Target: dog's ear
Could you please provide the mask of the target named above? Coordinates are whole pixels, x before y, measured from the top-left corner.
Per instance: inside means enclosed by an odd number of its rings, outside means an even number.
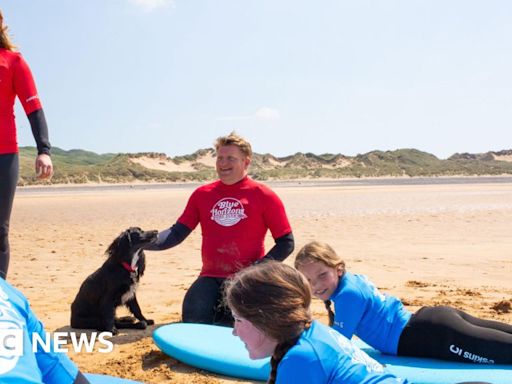
[[[131,239],[129,230],[125,230],[112,242],[106,251],[107,257],[111,257],[119,253],[122,248],[123,244],[123,242],[128,242],[128,247],[131,246]]]
[[[131,231],[129,230],[127,230],[126,233],[128,241],[128,244],[131,248],[132,244]]]

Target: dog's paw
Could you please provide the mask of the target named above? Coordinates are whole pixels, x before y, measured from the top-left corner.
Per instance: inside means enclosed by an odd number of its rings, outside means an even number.
[[[116,335],[120,332],[119,331],[116,327],[114,327],[109,331],[113,334],[111,335]]]
[[[136,323],[135,323],[133,328],[138,329],[146,329],[147,327],[147,322],[143,320],[140,321]]]
[[[155,324],[154,320],[150,319],[146,319],[147,326],[148,325],[153,325]]]

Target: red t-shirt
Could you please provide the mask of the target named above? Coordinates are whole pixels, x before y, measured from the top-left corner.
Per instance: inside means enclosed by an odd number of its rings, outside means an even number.
[[[0,154],[13,153],[17,153],[18,149],[14,110],[15,97],[18,97],[27,115],[37,110],[42,108],[31,72],[27,64],[20,53],[0,48]]]
[[[247,266],[265,255],[264,240],[268,228],[274,239],[286,235],[292,231],[283,205],[278,196],[268,187],[249,178],[245,178],[234,185],[226,185],[218,181],[199,187],[193,192],[183,213],[177,221],[193,230],[200,222],[202,231],[202,269],[200,275],[212,277],[226,277]]]

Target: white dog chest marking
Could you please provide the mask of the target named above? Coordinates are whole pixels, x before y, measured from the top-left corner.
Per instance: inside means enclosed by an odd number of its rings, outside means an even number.
[[[127,292],[122,295],[121,300],[122,304],[126,304],[126,302],[133,298],[135,294],[138,284],[139,283],[134,283],[132,284],[131,284],[129,289]]]

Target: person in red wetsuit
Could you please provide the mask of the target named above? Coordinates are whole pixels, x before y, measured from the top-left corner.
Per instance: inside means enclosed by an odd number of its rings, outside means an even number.
[[[3,16],[0,10],[0,277],[5,279],[7,274],[10,256],[8,235],[11,210],[19,174],[18,148],[14,112],[14,103],[17,95],[28,117],[37,146],[38,153],[35,164],[36,175],[41,178],[46,178],[51,176],[53,169],[50,153],[50,144],[48,140],[48,131],[44,114],[30,69],[20,53],[16,52],[7,32],[7,28],[4,24]]]
[[[181,243],[199,223],[202,231],[202,268],[199,277],[188,290],[185,296],[182,309],[182,321],[187,322],[226,325],[233,325],[233,319],[230,312],[222,303],[222,291],[225,280],[236,272],[250,265],[267,260],[282,261],[293,252],[294,242],[292,231],[283,204],[277,195],[268,187],[249,178],[247,172],[253,154],[250,143],[234,133],[227,136],[218,138],[215,144],[216,152],[216,169],[219,179],[196,189],[192,194],[184,211],[172,227],[159,233],[158,241],[149,247],[148,250],[164,250]],[[264,240],[268,229],[271,233],[276,244],[265,254]]]

